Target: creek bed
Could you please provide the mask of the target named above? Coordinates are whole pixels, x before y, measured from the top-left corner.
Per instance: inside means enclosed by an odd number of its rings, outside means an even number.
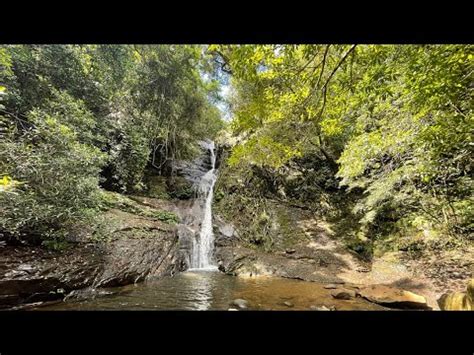
[[[313,307],[334,307],[338,310],[379,310],[386,309],[358,297],[350,300],[342,300],[334,299],[331,295],[331,290],[327,289],[322,284],[297,280],[273,277],[262,277],[245,278],[229,276],[217,271],[189,271],[173,276],[118,288],[104,289],[114,293],[109,295],[81,301],[73,300],[36,308],[36,310],[228,310],[232,301],[236,299],[243,299],[247,301],[251,310],[309,310]]]

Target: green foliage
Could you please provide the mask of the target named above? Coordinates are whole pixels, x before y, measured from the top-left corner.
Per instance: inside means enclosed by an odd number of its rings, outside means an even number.
[[[28,116],[34,127],[24,131],[19,130],[13,121],[3,117],[4,134],[0,143],[0,168],[2,175],[10,177],[17,182],[17,186],[0,193],[0,203],[1,207],[0,228],[14,235],[29,233],[34,234],[44,234],[51,229],[60,229],[73,220],[87,218],[98,205],[99,199],[99,173],[105,161],[105,155],[95,147],[79,142],[77,133],[67,125],[62,123],[62,118],[38,109],[30,112]]]
[[[179,222],[179,217],[175,214],[173,212],[165,211],[156,211],[151,214],[151,217],[155,218],[163,222],[170,224],[175,224]]]
[[[214,82],[206,82],[201,74],[203,57],[200,46],[138,45],[0,45],[0,135],[0,179],[2,183],[0,193],[1,208],[0,229],[9,234],[19,235],[36,234],[47,236],[47,231],[53,230],[59,235],[70,224],[92,216],[101,203],[99,186],[119,192],[141,191],[145,188],[144,177],[146,169],[154,169],[164,175],[169,174],[173,160],[192,155],[200,139],[213,137],[223,126],[219,113],[209,99],[218,89]],[[166,214],[140,210],[166,222],[173,222],[175,218]]]
[[[232,74],[233,95],[231,99],[234,116],[231,128],[238,141],[233,148],[229,162],[234,166],[258,166],[272,172],[273,185],[285,186],[286,197],[306,196],[302,199],[307,203],[310,198],[306,192],[310,186],[321,188],[323,184],[317,178],[301,180],[290,189],[277,179],[279,170],[293,171],[306,177],[312,176],[311,169],[296,162],[312,159],[314,176],[324,176],[329,181],[339,179],[341,188],[363,192],[354,209],[354,217],[360,221],[361,232],[373,240],[397,233],[412,233],[412,227],[396,221],[423,219],[430,222],[422,228],[427,232],[447,236],[472,236],[473,204],[472,156],[474,124],[472,106],[472,78],[474,66],[474,51],[471,45],[358,45],[303,45],[237,46],[209,46],[209,51],[221,59]],[[323,173],[321,162],[330,169]]]

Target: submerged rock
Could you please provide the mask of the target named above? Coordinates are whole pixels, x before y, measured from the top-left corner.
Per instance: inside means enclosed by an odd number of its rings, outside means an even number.
[[[324,305],[322,306],[317,306],[314,305],[310,306],[311,311],[312,310],[319,311],[335,311],[336,309],[336,307],[334,306],[330,306],[329,308]]]
[[[249,305],[248,301],[247,301],[243,299],[236,299],[232,301],[230,305],[233,306],[237,307],[239,309],[246,309],[250,306]]]
[[[394,287],[383,285],[371,285],[360,290],[359,295],[369,301],[389,307],[393,308],[410,309],[431,309],[427,304],[426,298],[417,294]]]

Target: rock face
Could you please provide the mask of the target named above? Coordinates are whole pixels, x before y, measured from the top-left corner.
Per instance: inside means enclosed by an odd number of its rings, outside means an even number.
[[[337,277],[338,272],[342,266],[340,260],[330,252],[325,250],[304,250],[300,253],[296,252],[292,254],[285,253],[282,255],[274,253],[267,253],[256,250],[234,243],[236,245],[230,246],[221,246],[217,245],[216,252],[216,259],[219,264],[219,270],[230,275],[239,276],[253,276],[270,275],[287,278],[291,278],[324,283],[342,283],[342,280]]]
[[[232,224],[226,223],[219,215],[214,215],[213,226],[213,230],[215,237],[215,246],[218,248],[223,247],[227,247],[231,246],[235,244],[239,237],[235,228]]]
[[[441,310],[474,310],[474,279],[471,279],[468,284],[466,292],[458,292],[447,294],[443,294],[438,301],[438,306],[439,304]]]
[[[412,309],[430,309],[425,298],[424,297],[411,292],[384,285],[372,285],[361,289],[358,293],[360,296],[372,302],[380,304],[391,308]]]
[[[7,308],[24,304],[64,299],[66,297],[87,297],[97,292],[83,291],[89,289],[93,291],[97,288],[119,286],[142,281],[148,278],[170,275],[185,269],[185,263],[180,256],[177,230],[175,226],[120,211],[111,212],[119,222],[112,234],[114,240],[98,243],[78,243],[71,248],[62,252],[46,250],[40,247],[17,247],[7,246],[0,248],[0,308]]]
[[[226,196],[215,205],[214,231],[216,238],[216,261],[220,262],[219,269],[224,272],[231,275],[251,276],[268,275],[325,283],[339,284],[345,281],[338,276],[345,270],[354,268],[359,265],[359,260],[332,236],[333,231],[325,224],[315,217],[313,212],[299,207],[292,206],[269,200],[265,202],[266,217],[261,221],[267,226],[266,232],[262,233],[260,224],[256,225],[254,212],[261,215],[261,211],[249,211],[243,205],[241,210],[235,209],[229,216],[229,209],[226,205]],[[236,194],[229,191],[227,197],[229,203],[234,201],[230,196]],[[256,235],[272,242],[260,242]],[[231,223],[233,228],[225,228],[226,222]]]

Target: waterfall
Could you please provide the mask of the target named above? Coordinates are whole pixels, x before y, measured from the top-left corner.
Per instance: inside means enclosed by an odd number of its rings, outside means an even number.
[[[212,212],[213,190],[217,177],[215,167],[216,159],[214,149],[214,142],[210,142],[203,142],[202,146],[209,151],[211,162],[211,169],[204,174],[198,183],[197,190],[199,203],[203,203],[203,217],[199,236],[193,240],[191,260],[191,269],[216,269],[212,262],[212,258],[214,239],[212,221]]]

